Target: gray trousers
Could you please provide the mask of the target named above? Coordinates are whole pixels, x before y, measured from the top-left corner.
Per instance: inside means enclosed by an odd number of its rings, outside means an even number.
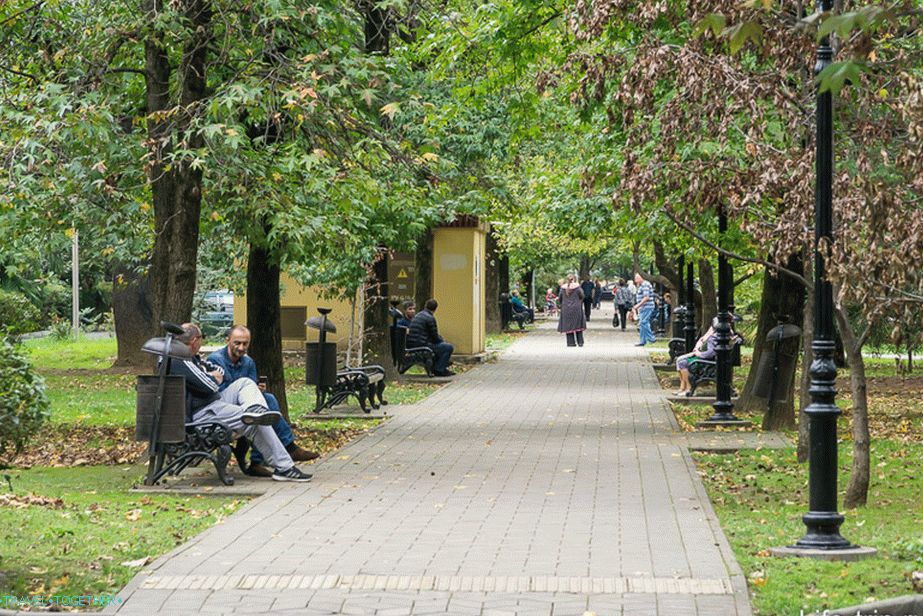
[[[253,406],[267,407],[266,401],[256,383],[250,379],[242,378],[235,381],[219,394],[221,398],[197,411],[193,418],[193,423],[200,423],[218,419],[236,433],[243,435],[265,456],[269,464],[278,470],[286,470],[294,466],[294,462],[270,425],[245,425],[241,418],[244,411]]]

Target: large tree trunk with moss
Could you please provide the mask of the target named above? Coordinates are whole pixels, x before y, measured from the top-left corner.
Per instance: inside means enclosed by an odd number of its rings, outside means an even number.
[[[783,274],[775,274],[768,268],[764,268],[760,307],[755,338],[752,342],[753,350],[751,367],[739,400],[736,405],[740,410],[764,412],[762,427],[766,430],[793,429],[795,425],[794,396],[794,371],[790,382],[786,383],[786,389],[793,393],[783,400],[776,400],[770,409],[767,399],[754,397],[753,392],[756,386],[757,368],[764,352],[772,352],[765,341],[769,331],[780,323],[791,323],[800,326],[804,318],[804,288],[801,283]],[[792,255],[785,264],[786,269],[802,275],[803,267],[801,255]]]
[[[501,332],[501,318],[499,306],[499,261],[500,257],[498,243],[494,232],[487,233],[486,242],[485,291],[486,299],[486,333],[495,334]]]
[[[870,479],[870,436],[868,420],[868,406],[867,381],[862,351],[865,335],[857,335],[842,307],[838,306],[835,312],[849,367],[850,375],[852,409],[851,413],[852,427],[853,455],[851,472],[844,497],[843,506],[847,508],[853,508],[867,504]]]
[[[277,397],[286,420],[289,418],[287,402],[281,332],[280,283],[280,269],[278,264],[264,248],[250,245],[247,269],[247,326],[251,332],[251,345],[249,354],[255,362],[259,375],[267,376],[267,390]]]
[[[175,136],[189,128],[190,118],[182,112],[177,114],[150,115],[177,107],[182,110],[189,110],[206,95],[206,63],[211,31],[211,4],[206,0],[187,0],[180,5],[188,21],[187,39],[178,69],[179,83],[176,90],[178,101],[171,100],[171,76],[173,71],[167,49],[163,46],[160,32],[155,29],[144,42],[147,127],[152,149],[148,173],[154,210],[154,243],[148,278],[150,317],[143,333],[128,334],[130,338],[158,335],[160,320],[182,322],[190,320],[195,287],[201,201],[202,171],[184,160],[170,160]],[[162,11],[162,0],[145,0],[141,9],[156,24],[156,15]],[[122,345],[116,364],[135,364],[140,359],[126,345]],[[195,150],[204,146],[203,138],[196,132],[183,136],[185,149]],[[142,320],[123,314],[114,315],[127,326],[138,327],[144,325]]]
[[[509,295],[510,291],[510,274],[509,259],[508,255],[502,255],[499,260],[499,270],[498,274],[499,286],[499,293]]]
[[[425,234],[418,240],[415,253],[415,289],[414,300],[418,310],[422,310],[426,300],[432,298],[433,286],[432,287],[433,273],[433,235],[432,230],[427,230]]]
[[[364,327],[364,364],[377,364],[384,368],[389,379],[396,379],[397,371],[391,360],[390,351],[389,329],[390,325],[389,312],[388,253],[386,249],[380,247],[378,257],[373,266],[366,293],[365,302]]]

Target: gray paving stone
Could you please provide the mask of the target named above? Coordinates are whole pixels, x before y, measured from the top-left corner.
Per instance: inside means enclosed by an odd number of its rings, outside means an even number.
[[[589,608],[601,616],[612,613],[749,614],[745,585],[692,463],[645,353],[633,347],[635,337],[611,329],[607,309],[592,318],[585,348],[567,349],[550,322],[518,341],[495,362],[472,369],[419,404],[395,407],[393,419],[314,466],[312,484],[277,486],[224,522],[193,539],[149,567],[165,588],[141,589],[145,577],[135,578],[120,595],[128,600],[119,613],[159,613],[165,603],[200,602],[203,611],[244,610],[302,613],[411,614],[440,613],[579,614]],[[711,586],[713,594],[690,594],[698,579]],[[205,578],[228,580],[223,588],[201,597],[218,583]],[[677,576],[686,585],[670,583]]]

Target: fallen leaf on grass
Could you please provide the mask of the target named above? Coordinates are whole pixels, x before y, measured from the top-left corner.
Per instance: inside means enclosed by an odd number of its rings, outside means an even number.
[[[131,561],[127,561],[120,563],[123,566],[131,568],[137,568],[142,567],[148,563],[152,559],[148,556],[143,557],[143,558]]]
[[[128,521],[137,521],[141,516],[143,512],[141,509],[134,509],[126,512],[125,517]]]

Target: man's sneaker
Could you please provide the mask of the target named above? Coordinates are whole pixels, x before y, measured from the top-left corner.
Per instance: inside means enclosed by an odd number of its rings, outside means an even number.
[[[312,479],[312,475],[304,473],[294,466],[289,469],[282,471],[276,470],[272,476],[272,479],[276,481],[301,482],[307,482]]]
[[[282,416],[280,412],[276,411],[272,411],[260,406],[252,406],[245,410],[241,416],[241,421],[246,425],[273,425],[279,421]]]

